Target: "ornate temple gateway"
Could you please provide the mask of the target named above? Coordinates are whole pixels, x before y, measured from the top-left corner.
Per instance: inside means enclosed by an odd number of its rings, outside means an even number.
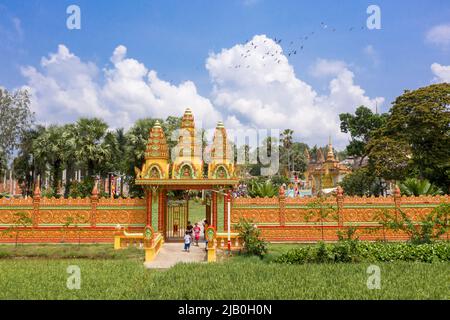
[[[145,156],[145,163],[141,169],[135,167],[136,175],[135,185],[142,185],[146,194],[146,224],[156,229],[167,238],[176,238],[175,232],[179,237],[186,226],[188,214],[188,206],[178,207],[169,206],[167,200],[167,192],[171,190],[208,190],[212,191],[207,201],[205,217],[212,226],[218,226],[219,222],[218,213],[218,202],[222,199],[224,214],[228,208],[223,196],[229,189],[238,184],[239,180],[235,176],[235,170],[231,149],[223,123],[219,122],[215,130],[213,141],[210,147],[210,154],[206,173],[204,169],[203,152],[201,135],[197,135],[193,114],[188,107],[182,118],[177,147],[172,150],[172,162],[169,161],[169,151],[164,131],[158,121],[150,131]],[[157,212],[154,214],[154,201],[157,201]],[[157,213],[157,219],[153,216]]]

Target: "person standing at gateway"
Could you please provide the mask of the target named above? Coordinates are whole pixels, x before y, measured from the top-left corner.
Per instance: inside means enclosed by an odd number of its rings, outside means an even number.
[[[190,252],[190,248],[191,240],[192,240],[191,235],[189,235],[188,231],[185,232],[184,241],[184,251],[186,252]]]
[[[186,231],[189,235],[191,238],[191,244],[193,241],[193,226],[189,220],[187,223]]]
[[[195,238],[195,243],[197,247],[198,245],[198,244],[200,237],[201,229],[198,223],[195,223],[195,225],[193,229]]]

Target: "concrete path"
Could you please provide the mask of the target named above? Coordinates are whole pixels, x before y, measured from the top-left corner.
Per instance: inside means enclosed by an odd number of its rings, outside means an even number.
[[[199,225],[201,229],[200,238],[198,248],[193,242],[190,247],[190,252],[184,252],[184,243],[164,243],[162,248],[161,248],[154,261],[146,263],[144,265],[148,268],[165,269],[173,266],[178,263],[202,262],[206,262],[207,258],[207,253],[205,250],[204,232],[203,228],[202,221],[198,221]]]
[[[184,243],[164,243],[154,261],[148,262],[144,264],[148,268],[153,268],[162,269],[169,268],[173,266],[178,263],[205,262],[206,258],[205,244],[202,240],[199,244],[199,247],[191,244],[190,252],[184,252]]]

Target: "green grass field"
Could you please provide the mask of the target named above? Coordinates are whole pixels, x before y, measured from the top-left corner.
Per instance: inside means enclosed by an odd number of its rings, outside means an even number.
[[[189,201],[189,219],[193,224],[196,222],[202,221],[205,219],[206,215],[206,207],[199,202],[197,202],[193,200]]]
[[[140,252],[135,249],[114,252],[108,245],[84,246],[79,247],[75,246],[66,246],[63,250],[56,246],[20,246],[17,250],[12,246],[0,246],[3,257],[0,261],[0,299],[450,299],[450,276],[448,263],[376,263],[381,269],[381,290],[369,290],[366,284],[368,275],[366,271],[369,264],[332,264],[286,265],[272,264],[258,259],[239,256],[223,262],[214,264],[180,264],[168,270],[161,271],[144,269]],[[71,265],[78,265],[81,271],[81,290],[69,290],[66,286],[68,275],[66,268]],[[284,245],[274,245],[272,249],[275,255],[285,251]],[[41,252],[34,256],[31,252]]]

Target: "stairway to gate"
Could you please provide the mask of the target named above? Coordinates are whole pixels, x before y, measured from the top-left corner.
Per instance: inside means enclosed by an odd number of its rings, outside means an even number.
[[[190,252],[184,252],[184,243],[164,243],[158,254],[154,260],[150,262],[146,262],[145,266],[150,269],[154,268],[157,269],[164,269],[169,268],[173,266],[178,263],[205,262],[206,262],[206,257],[205,244],[200,242],[198,247],[192,244],[191,243]]]

